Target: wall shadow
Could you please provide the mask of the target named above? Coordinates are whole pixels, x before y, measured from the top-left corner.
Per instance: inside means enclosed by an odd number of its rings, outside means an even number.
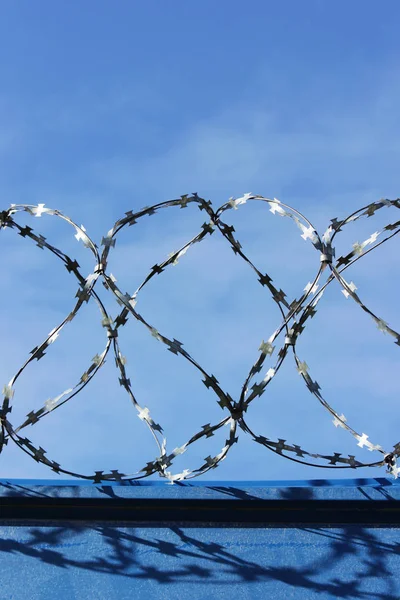
[[[309,546],[322,538],[325,544],[323,554],[309,551],[306,558],[289,559],[283,564],[277,564],[265,540],[268,528],[253,527],[251,531],[253,550],[237,539],[237,527],[230,527],[229,544],[211,540],[214,532],[221,528],[206,528],[172,525],[157,529],[138,526],[117,527],[111,524],[57,524],[26,526],[13,524],[11,528],[3,524],[0,542],[0,564],[10,564],[6,557],[31,559],[39,564],[30,567],[50,566],[60,570],[85,571],[133,580],[154,581],[161,585],[173,583],[230,585],[234,582],[250,586],[255,583],[275,582],[294,590],[345,599],[399,600],[398,572],[388,565],[395,560],[399,564],[400,542],[382,539],[380,530],[359,526],[351,526],[330,528],[316,527],[285,528],[308,540]],[[78,556],[76,550],[89,535],[92,541],[87,547],[92,549],[92,555]],[[350,557],[353,571],[346,568]],[[259,538],[258,530],[263,532],[263,538]],[[296,541],[287,545],[296,547]]]

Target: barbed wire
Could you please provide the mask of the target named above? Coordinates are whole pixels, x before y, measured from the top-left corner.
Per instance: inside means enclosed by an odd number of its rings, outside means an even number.
[[[144,208],[137,212],[128,211],[108,232],[101,242],[101,251],[88,235],[84,226],[79,226],[59,211],[39,205],[15,204],[0,213],[0,229],[9,228],[55,255],[78,282],[75,306],[62,322],[49,333],[45,340],[31,351],[30,356],[3,389],[3,400],[0,412],[0,453],[11,439],[25,453],[56,472],[98,482],[142,479],[156,473],[172,482],[193,478],[217,467],[226,457],[231,447],[238,442],[238,427],[267,449],[293,461],[317,467],[338,468],[385,467],[396,479],[400,471],[397,462],[400,452],[400,441],[389,453],[380,445],[373,444],[365,433],[360,433],[327,402],[317,381],[312,378],[306,361],[299,358],[295,345],[313,315],[328,285],[335,281],[339,283],[346,298],[350,298],[373,319],[379,330],[393,337],[400,347],[400,334],[368,307],[357,293],[355,284],[346,280],[343,275],[348,268],[400,232],[400,220],[388,224],[361,243],[355,243],[348,254],[335,259],[334,239],[345,226],[363,217],[371,217],[384,207],[400,208],[400,200],[382,199],[362,207],[343,220],[333,219],[322,237],[306,217],[295,209],[277,200],[251,194],[230,200],[214,211],[212,203],[192,194]],[[169,338],[149,323],[136,309],[137,299],[142,289],[155,277],[180,260],[194,245],[202,241],[218,231],[233,250],[255,273],[261,286],[266,287],[278,307],[282,318],[280,326],[260,345],[258,358],[252,366],[236,401],[222,389],[214,375],[206,371],[185,349],[180,341]],[[67,469],[48,457],[44,448],[35,446],[22,432],[25,428],[36,423],[71,400],[91,381],[103,364],[111,348],[119,375],[119,383],[125,389],[138,416],[148,428],[156,443],[158,456],[137,472],[126,474],[117,470],[97,471],[93,474],[78,473]],[[224,415],[218,423],[205,425],[184,444],[168,452],[163,429],[152,417],[148,408],[141,405],[134,394],[119,343],[119,330],[127,324],[129,316],[137,320],[172,353],[183,358],[194,366],[206,387],[214,392]],[[291,350],[296,368],[310,392],[333,418],[333,426],[345,429],[356,441],[358,446],[379,454],[379,459],[368,463],[357,460],[354,454],[346,456],[336,452],[331,455],[315,453],[282,439],[274,440],[255,433],[245,419],[251,403],[262,395],[279,370]],[[319,267],[313,281],[307,284],[300,298],[289,303],[283,289],[277,289],[268,273],[263,273],[245,254],[232,226],[225,223],[221,218],[227,211],[239,209],[248,202],[262,202],[268,204],[272,215],[290,218],[301,231],[301,237],[312,244],[319,254]],[[50,345],[56,341],[64,327],[74,319],[84,304],[92,300],[97,304],[105,334],[104,348],[93,359],[75,385],[26,415],[26,419],[15,428],[10,419],[16,382],[28,365],[34,361],[42,359]],[[200,232],[162,262],[155,265],[133,294],[121,292],[114,275],[107,272],[108,258],[119,234],[125,227],[137,224],[141,218],[170,207],[186,208],[190,204],[196,205],[207,216]],[[27,226],[21,227],[14,216],[22,211],[36,217],[47,215],[61,219],[74,229],[76,241],[83,243],[95,260],[94,270],[86,278],[81,274],[78,262],[48,242],[45,237]],[[206,457],[199,467],[174,473],[170,470],[174,459],[199,440],[208,438],[223,427],[228,429],[225,444],[217,455]],[[94,288],[100,278],[122,308],[117,317],[112,319]],[[252,383],[274,353],[278,357],[262,379]],[[275,352],[277,340],[284,331],[284,344]],[[320,286],[322,274],[329,271],[326,281]]]

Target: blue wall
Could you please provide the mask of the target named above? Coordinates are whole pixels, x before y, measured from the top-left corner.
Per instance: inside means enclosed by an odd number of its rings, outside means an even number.
[[[28,515],[32,503],[48,503],[66,497],[76,508],[82,498],[102,499],[113,502],[113,498],[162,499],[230,500],[234,503],[263,500],[266,504],[279,498],[283,503],[312,502],[315,507],[327,500],[339,502],[342,509],[355,501],[369,503],[385,501],[392,511],[393,503],[400,499],[400,486],[388,480],[354,480],[343,482],[237,483],[207,483],[172,486],[148,483],[134,486],[80,484],[73,482],[53,482],[1,481],[0,486],[0,600],[59,599],[111,600],[163,598],[170,600],[192,598],[196,600],[264,598],[270,599],[319,599],[331,598],[400,600],[400,545],[399,530],[396,525],[383,527],[376,523],[337,525],[296,523],[278,527],[273,523],[237,525],[181,522],[158,523],[122,522],[110,522],[23,520],[4,519],[6,507],[22,499]]]

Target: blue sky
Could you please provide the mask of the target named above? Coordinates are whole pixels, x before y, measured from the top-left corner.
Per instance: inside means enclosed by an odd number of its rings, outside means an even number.
[[[399,196],[400,127],[399,6],[396,1],[308,2],[109,2],[33,3],[21,1],[0,6],[0,187],[3,210],[11,203],[44,204],[68,214],[98,242],[124,212],[196,191],[217,206],[247,192],[275,197],[303,212],[322,233],[332,217],[343,217],[371,201]],[[176,268],[151,282],[141,298],[143,313],[159,329],[176,338],[236,397],[261,344],[281,322],[278,310],[265,291],[221,239],[214,236],[188,253]],[[398,348],[333,284],[299,343],[299,355],[306,360],[329,401],[358,429],[389,450],[398,440]],[[85,471],[118,468],[126,472],[137,471],[156,456],[156,447],[121,390],[111,357],[82,394],[25,432],[63,466]],[[8,382],[30,351],[71,310],[77,284],[53,258],[6,230],[0,237],[2,268],[0,325],[4,334],[0,365],[1,382]],[[135,323],[129,322],[120,337],[136,395],[163,425],[170,449],[183,443],[204,424],[220,420],[222,411],[190,367],[158,345]],[[304,385],[290,356],[266,393],[253,403],[248,419],[260,434],[299,443],[312,451],[355,453],[361,461],[372,458],[343,430],[338,431]],[[235,225],[239,240],[292,299],[299,296],[318,268],[318,255],[289,221],[272,216],[266,207],[245,206],[225,218]],[[70,386],[105,343],[96,306],[89,304],[52,347],[46,358],[29,368],[16,386],[12,416],[16,424],[31,410]],[[164,211],[123,232],[110,259],[110,268],[126,292],[135,290],[150,268],[198,232],[205,216],[191,207]],[[243,432],[228,456],[206,479],[283,479],[383,475],[385,470],[335,471],[298,466],[249,441]],[[348,273],[377,313],[397,329],[398,257],[395,238]],[[49,217],[34,219],[19,217],[78,260],[86,274],[93,266],[89,253],[73,239],[73,231]],[[1,477],[57,477],[9,445],[0,458]],[[347,250],[396,217],[393,211],[347,228],[337,246]],[[194,468],[224,445],[225,432],[191,447],[177,462],[177,467]],[[111,314],[117,314],[111,297],[103,295]]]

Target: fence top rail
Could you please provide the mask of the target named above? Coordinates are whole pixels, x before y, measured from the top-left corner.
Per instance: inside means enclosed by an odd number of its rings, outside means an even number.
[[[177,499],[230,500],[234,501],[253,500],[306,500],[310,501],[339,500],[400,500],[400,482],[389,478],[328,479],[275,481],[194,481],[171,484],[157,480],[137,481],[129,483],[125,482],[102,482],[97,484],[80,480],[54,480],[1,478],[0,483],[0,508],[2,499],[13,497],[34,497],[61,498],[78,500],[79,498],[106,499]]]

